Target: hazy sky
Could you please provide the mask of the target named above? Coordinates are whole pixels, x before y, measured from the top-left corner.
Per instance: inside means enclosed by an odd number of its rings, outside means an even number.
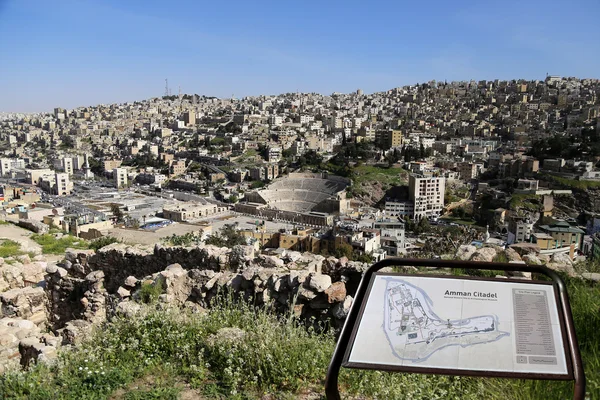
[[[546,72],[554,75],[600,78],[600,0],[549,1],[527,0],[426,1],[332,0],[273,1],[79,0],[0,0],[0,111],[30,112],[136,100],[163,95],[166,77],[174,95],[179,91],[223,97],[294,92],[348,92],[360,88],[369,93],[429,80],[512,79],[544,79]]]

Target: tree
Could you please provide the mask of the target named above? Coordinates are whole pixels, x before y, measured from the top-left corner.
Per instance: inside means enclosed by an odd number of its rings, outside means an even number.
[[[229,224],[222,227],[219,233],[212,234],[206,241],[206,244],[213,245],[221,247],[226,247],[230,248],[236,245],[247,245],[246,238],[236,231],[234,225]]]
[[[123,222],[124,218],[124,214],[120,208],[118,204],[114,203],[113,202],[110,206],[110,208],[111,212],[118,222]]]
[[[230,195],[228,199],[229,203],[236,203],[238,202],[238,198],[237,196],[232,194],[233,195]]]
[[[346,243],[341,243],[335,250],[335,257],[339,258],[344,257],[351,259],[353,258],[353,248],[350,244]]]

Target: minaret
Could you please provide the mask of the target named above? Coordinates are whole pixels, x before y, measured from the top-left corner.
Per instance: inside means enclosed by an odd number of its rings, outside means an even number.
[[[94,178],[94,174],[91,171],[89,164],[89,157],[87,153],[85,153],[84,156],[84,168],[83,166],[84,171],[84,175],[86,179],[92,179]]]

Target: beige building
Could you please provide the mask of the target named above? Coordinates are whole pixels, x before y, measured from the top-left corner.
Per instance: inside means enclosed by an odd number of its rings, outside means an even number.
[[[186,170],[186,165],[185,160],[178,160],[176,161],[171,161],[169,171],[170,176],[176,176],[184,174]]]
[[[114,159],[116,160],[104,160],[103,165],[104,163],[104,171],[107,172],[112,171],[116,168],[118,168],[121,166],[122,162],[122,160],[118,160]]]
[[[163,208],[163,217],[177,222],[184,222],[201,218],[220,213],[228,209],[225,207],[221,207],[214,204],[187,203],[184,205],[179,205]]]
[[[413,219],[417,219],[433,217],[438,217],[442,213],[444,205],[445,181],[445,177],[425,177],[421,175],[411,174],[409,177],[409,199],[414,203]]]
[[[27,183],[36,185],[40,182],[40,178],[47,177],[54,175],[54,171],[50,169],[28,169],[27,171],[26,169]]]
[[[73,190],[73,182],[71,182],[67,173],[56,173],[51,175],[44,175],[40,177],[38,183],[41,189],[49,193],[56,195],[63,196],[70,195]]]

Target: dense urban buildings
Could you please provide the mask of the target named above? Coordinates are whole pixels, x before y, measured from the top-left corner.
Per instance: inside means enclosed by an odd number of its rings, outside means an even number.
[[[255,229],[247,240],[273,244],[259,221],[279,223],[284,231],[299,230],[312,239],[297,239],[298,246],[321,246],[332,251],[347,243],[358,253],[386,256],[424,249],[405,228],[424,220],[437,224],[476,223],[503,244],[538,246],[541,252],[593,252],[598,230],[588,226],[600,209],[585,195],[568,201],[574,190],[600,180],[596,164],[600,151],[597,138],[600,130],[600,81],[549,76],[542,80],[428,82],[366,95],[362,90],[347,94],[288,93],[279,95],[221,99],[196,95],[165,96],[128,103],[66,109],[57,107],[49,114],[3,114],[0,123],[1,150],[0,171],[4,184],[3,207],[5,216],[32,214],[34,207],[67,206],[63,220],[78,219],[78,226],[116,219],[114,203],[128,216],[124,223],[136,226],[165,221],[196,224],[213,217],[237,219],[241,214],[255,219],[254,228],[237,224],[240,231]],[[27,194],[41,190],[39,202]],[[556,235],[570,233],[569,238]]]

